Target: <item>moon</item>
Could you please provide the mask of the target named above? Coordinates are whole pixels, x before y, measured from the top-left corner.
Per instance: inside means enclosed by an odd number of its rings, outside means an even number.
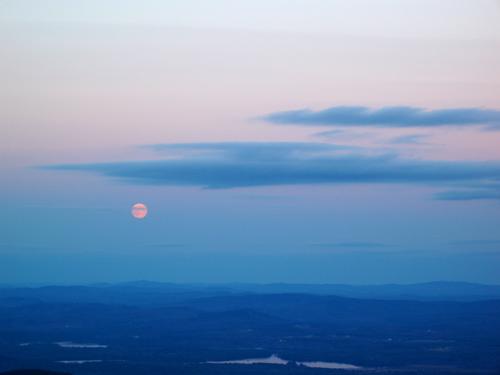
[[[146,205],[142,203],[137,203],[133,205],[131,211],[132,216],[137,219],[143,219],[147,216],[148,210]]]

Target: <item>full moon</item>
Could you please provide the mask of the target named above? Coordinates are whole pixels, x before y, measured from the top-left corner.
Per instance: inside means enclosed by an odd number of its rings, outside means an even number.
[[[132,216],[137,219],[142,219],[146,217],[147,216],[148,210],[145,204],[141,203],[137,203],[133,205],[131,211]]]

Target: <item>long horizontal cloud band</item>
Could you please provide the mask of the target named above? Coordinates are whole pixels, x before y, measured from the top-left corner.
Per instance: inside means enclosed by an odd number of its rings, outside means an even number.
[[[473,108],[459,108],[428,110],[416,107],[393,106],[376,109],[360,106],[338,106],[316,111],[305,109],[277,112],[261,117],[266,121],[276,124],[309,125],[348,126],[400,127],[429,127],[452,126],[474,126],[481,125],[493,130],[500,130],[500,110]]]
[[[332,145],[317,143],[224,143],[208,144],[188,144],[154,145],[155,149],[168,153],[168,159],[150,161],[82,164],[57,165],[46,167],[52,169],[96,172],[110,177],[119,178],[131,183],[195,186],[210,188],[231,188],[255,186],[285,185],[300,184],[370,183],[451,184],[455,186],[482,186],[483,180],[491,199],[491,189],[495,189],[500,181],[500,163],[423,161],[403,160],[393,156],[370,156],[354,154]],[[449,195],[442,199],[450,199]]]

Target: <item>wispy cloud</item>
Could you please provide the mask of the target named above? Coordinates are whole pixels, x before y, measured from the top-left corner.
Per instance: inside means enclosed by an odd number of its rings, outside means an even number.
[[[399,106],[382,107],[377,109],[361,106],[338,106],[316,111],[305,109],[277,112],[266,115],[262,119],[275,124],[307,125],[312,126],[324,125],[328,126],[401,127],[416,127],[469,126],[482,126],[489,129],[500,130],[500,110],[477,108],[456,108],[429,110],[423,108]]]
[[[428,138],[430,136],[423,134],[412,134],[410,135],[404,135],[400,136],[390,139],[389,143],[394,144],[408,145],[409,144],[425,144],[424,139]]]
[[[376,242],[354,241],[350,241],[346,242],[342,242],[322,243],[314,243],[310,245],[314,247],[327,248],[381,248],[389,246],[389,245],[382,243]]]
[[[344,130],[338,129],[333,129],[335,130],[331,130],[319,132],[314,134],[315,136],[327,138],[343,137],[347,134],[346,133]],[[351,133],[350,135],[349,133],[349,137],[352,137]]]
[[[448,244],[455,246],[499,246],[500,244],[500,239],[487,240],[481,239],[474,239],[472,240],[453,241]]]
[[[316,156],[322,154],[336,152],[343,150],[351,150],[356,149],[351,146],[337,145],[329,143],[305,142],[204,142],[199,143],[185,143],[163,144],[146,145],[142,147],[148,148],[174,156],[202,157],[206,159],[214,158],[219,159],[223,158],[228,159],[243,159],[254,158],[260,160],[274,160],[275,158],[294,157],[296,158]]]
[[[478,189],[470,190],[453,190],[437,193],[435,197],[440,200],[459,201],[489,200],[500,200],[500,183],[497,189],[491,188]]]
[[[181,248],[186,246],[185,244],[177,243],[151,243],[153,244],[149,244],[145,245],[146,247],[153,248],[161,249],[166,248]]]
[[[208,143],[155,145],[154,148],[168,153],[169,158],[160,160],[81,164],[70,164],[54,165],[43,167],[55,170],[80,171],[94,172],[130,183],[141,184],[196,186],[207,188],[230,188],[277,185],[312,184],[333,184],[384,183],[450,185],[460,187],[495,183],[500,180],[500,163],[488,162],[452,162],[403,159],[394,155],[364,155],[358,151],[324,143],[247,143]],[[454,198],[450,193],[443,193],[437,198],[449,200]]]

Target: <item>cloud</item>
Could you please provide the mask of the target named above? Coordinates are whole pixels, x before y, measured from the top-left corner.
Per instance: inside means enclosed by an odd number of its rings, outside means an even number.
[[[353,131],[353,129],[349,129],[343,128],[345,129],[335,129],[319,132],[314,134],[314,136],[319,137],[330,140],[337,140],[337,141],[341,140],[345,141],[365,139],[373,139],[378,135],[372,131],[367,131],[364,129],[361,131]]]
[[[348,252],[373,253],[392,253],[400,251],[400,249],[389,244],[382,243],[378,242],[356,241],[349,241],[345,242],[337,242],[313,243],[308,245],[308,247],[321,251],[341,253]]]
[[[153,248],[161,249],[164,248],[180,248],[185,247],[185,244],[175,243],[152,243],[154,244],[149,244],[145,245],[146,247]]]
[[[500,110],[476,108],[458,108],[429,110],[416,107],[394,106],[376,109],[360,106],[337,106],[318,111],[303,109],[271,113],[261,118],[273,124],[284,124],[317,126],[321,125],[334,126],[390,127],[399,128],[410,127],[473,126],[482,126],[494,130],[500,130]]]
[[[429,137],[429,135],[419,134],[413,134],[411,135],[406,135],[400,136],[393,138],[389,141],[389,143],[394,144],[404,144],[402,145],[411,144],[424,144],[423,140]]]
[[[316,136],[320,137],[329,138],[342,137],[346,135],[346,131],[338,129],[333,129],[335,130],[331,130],[319,132],[314,134]],[[349,136],[351,136],[350,133]]]
[[[493,189],[478,189],[474,190],[454,190],[442,192],[436,194],[435,198],[439,200],[460,201],[486,200],[500,200],[500,189],[497,190]]]
[[[350,241],[348,242],[323,243],[315,243],[310,245],[314,247],[329,248],[380,248],[390,246],[384,243],[374,242],[354,241]]]
[[[51,165],[43,168],[55,170],[82,171],[98,173],[108,177],[117,178],[129,183],[144,184],[194,186],[209,188],[230,188],[279,185],[314,184],[400,183],[407,184],[435,184],[459,186],[496,182],[500,179],[500,163],[488,162],[450,162],[401,159],[395,155],[363,155],[359,149],[352,149],[324,143],[277,143],[248,142],[244,143],[210,143],[154,145],[153,148],[167,154],[168,158],[157,160],[104,163]],[[439,199],[449,199],[446,194]]]
[[[500,245],[500,240],[494,239],[492,240],[471,240],[453,241],[449,243],[450,245],[457,246],[478,246],[476,245],[484,246],[488,246],[493,245],[491,246],[496,246]]]
[[[144,147],[175,156],[203,156],[204,159],[213,158],[237,159],[238,160],[252,158],[260,160],[274,160],[275,158],[292,157],[309,157],[325,153],[344,150],[352,150],[356,148],[352,146],[335,145],[328,143],[304,142],[212,142],[208,143],[186,143],[145,145]]]

